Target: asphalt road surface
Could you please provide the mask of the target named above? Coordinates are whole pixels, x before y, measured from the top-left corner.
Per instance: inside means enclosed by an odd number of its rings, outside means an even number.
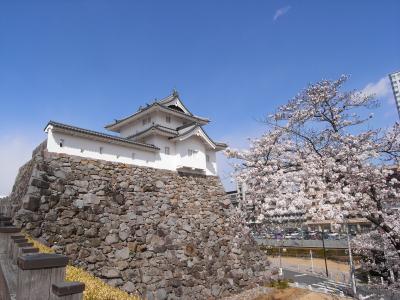
[[[338,282],[325,278],[299,272],[292,271],[283,269],[283,278],[291,280],[301,288],[310,288],[316,292],[321,292],[333,294],[341,296],[345,295],[348,296],[348,292],[352,290],[349,284]],[[393,292],[389,289],[384,288],[379,290],[372,289],[365,285],[358,285],[357,290],[358,299],[369,300],[398,300],[400,299],[399,295]]]
[[[339,295],[346,295],[346,292],[350,287],[347,283],[336,282],[332,280],[303,273],[286,270],[284,268],[283,273],[284,278],[292,280],[295,284],[298,283],[299,287],[310,288],[314,291],[319,292],[324,292]]]

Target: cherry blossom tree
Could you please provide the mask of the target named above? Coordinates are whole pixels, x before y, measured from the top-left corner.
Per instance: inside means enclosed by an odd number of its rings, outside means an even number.
[[[370,122],[373,116],[369,111],[378,105],[373,95],[367,95],[359,91],[344,91],[343,86],[347,80],[348,76],[342,76],[336,80],[324,80],[310,85],[286,104],[281,106],[264,120],[269,129],[259,138],[251,141],[250,149],[243,151],[227,148],[226,155],[234,160],[235,174],[237,180],[246,184],[248,192],[242,207],[252,207],[246,213],[246,217],[262,221],[274,216],[290,212],[307,211],[313,220],[330,220],[336,224],[345,223],[350,217],[363,217],[369,220],[382,234],[400,259],[400,216],[397,210],[391,208],[399,202],[399,190],[400,126],[398,122],[388,129],[370,129]]]
[[[371,230],[373,231],[356,236],[352,241],[355,254],[360,258],[359,261],[361,264],[361,269],[377,277],[382,277],[386,281],[391,283],[393,288],[393,282],[398,289],[400,286],[400,282],[395,277],[395,274],[397,278],[400,270],[399,260],[397,252],[391,243],[381,231],[382,230]],[[380,278],[377,278],[372,284],[376,283],[381,284]]]

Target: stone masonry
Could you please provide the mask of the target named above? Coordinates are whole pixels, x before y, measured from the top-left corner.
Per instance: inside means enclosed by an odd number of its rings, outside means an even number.
[[[131,293],[137,292],[148,299],[215,299],[234,294],[258,284],[263,284],[269,280],[270,275],[268,261],[245,229],[225,193],[218,177],[210,176],[189,176],[170,171],[135,166],[49,153],[44,148],[43,144],[34,151],[32,159],[20,169],[12,193],[7,200],[7,210],[14,218],[17,226],[21,225],[33,236],[51,246],[59,253],[66,254],[74,265],[82,267],[110,284]]]

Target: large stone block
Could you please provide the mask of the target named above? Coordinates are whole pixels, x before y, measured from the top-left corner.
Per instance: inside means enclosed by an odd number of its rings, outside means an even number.
[[[40,179],[36,178],[32,178],[31,183],[30,185],[36,187],[43,189],[48,189],[50,185],[49,183]]]
[[[212,299],[239,292],[256,284],[263,284],[269,279],[268,262],[251,237],[235,219],[235,212],[218,178],[209,176],[188,176],[168,171],[47,153],[44,157],[38,154],[21,170],[10,198],[14,206],[14,220],[30,233],[35,235],[72,259],[74,264],[80,265],[109,283],[129,292],[136,290],[152,299]],[[39,194],[45,195],[42,202]],[[37,180],[32,174],[41,178]]]
[[[23,203],[23,208],[27,210],[33,211],[37,211],[39,209],[41,202],[41,197],[39,196],[27,195],[24,200]]]

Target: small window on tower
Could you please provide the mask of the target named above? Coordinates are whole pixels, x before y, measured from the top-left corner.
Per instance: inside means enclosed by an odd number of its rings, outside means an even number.
[[[64,139],[60,139],[59,146],[62,147],[63,147],[64,143]]]
[[[166,123],[171,123],[171,116],[167,115],[166,118]]]
[[[103,152],[103,147],[99,147],[99,153],[102,154]]]
[[[82,149],[81,147],[80,152],[83,153],[84,151],[83,147]]]
[[[135,159],[135,152],[132,152],[132,157],[131,155],[132,159]]]
[[[192,156],[196,154],[198,152],[196,151],[198,150],[188,149],[188,156]]]
[[[210,162],[210,157],[207,153],[206,156],[206,162]]]
[[[170,153],[170,148],[169,147],[165,147],[165,154],[169,155]]]

